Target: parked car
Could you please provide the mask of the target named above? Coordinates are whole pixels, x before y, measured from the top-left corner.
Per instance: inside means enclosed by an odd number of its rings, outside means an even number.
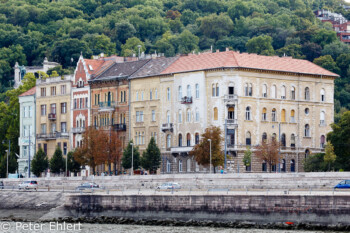
[[[37,181],[26,181],[22,182],[22,183],[18,185],[19,190],[24,189],[26,190],[33,189],[37,191],[38,187],[38,185]]]
[[[89,183],[82,183],[80,186],[76,187],[76,190],[80,190],[91,189],[98,189],[99,187],[99,185],[95,183],[91,182]]]
[[[4,189],[4,185],[3,181],[0,181],[0,189]]]
[[[350,180],[344,180],[342,181],[333,188],[336,189],[338,188],[339,189],[345,189],[350,188]]]
[[[157,187],[157,189],[163,190],[170,189],[181,189],[181,187],[178,183],[168,182],[167,183],[163,183],[163,184]]]

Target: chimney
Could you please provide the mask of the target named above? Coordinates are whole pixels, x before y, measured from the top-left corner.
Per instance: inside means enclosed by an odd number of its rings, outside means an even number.
[[[220,52],[218,48],[216,51],[216,53],[219,53]]]
[[[230,48],[226,47],[226,51],[229,51],[229,49]]]

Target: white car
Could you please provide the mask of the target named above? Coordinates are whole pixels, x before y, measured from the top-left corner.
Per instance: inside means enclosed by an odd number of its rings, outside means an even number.
[[[26,181],[22,182],[22,183],[18,185],[19,190],[24,189],[26,190],[33,189],[37,191],[38,187],[37,181]]]
[[[181,189],[181,187],[178,183],[168,182],[167,183],[163,183],[163,184],[157,187],[157,189],[163,190],[170,189]]]

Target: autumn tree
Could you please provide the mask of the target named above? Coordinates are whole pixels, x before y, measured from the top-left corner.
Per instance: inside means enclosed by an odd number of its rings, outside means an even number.
[[[122,147],[120,139],[118,137],[118,133],[114,131],[111,131],[109,136],[107,140],[108,144],[107,142],[106,155],[107,155],[105,160],[108,165],[109,173],[110,175],[111,173],[111,166],[113,163],[114,167],[114,171],[118,170],[117,169],[117,165],[120,165],[122,153]]]
[[[271,142],[265,142],[263,141],[261,145],[257,146],[256,149],[255,153],[256,157],[260,159],[262,161],[264,161],[269,165],[270,169],[270,173],[272,169],[272,166],[278,164],[279,160],[281,159],[281,155],[279,153],[279,143],[275,140],[271,140]]]
[[[199,144],[195,145],[189,155],[193,156],[198,163],[198,164],[206,166],[210,165],[210,142],[207,140],[211,139],[212,164],[214,167],[214,173],[215,171],[215,167],[224,165],[224,153],[222,153],[221,146],[223,139],[221,135],[222,135],[221,129],[220,128],[215,126],[211,126],[211,127],[205,129],[205,131],[201,136],[201,140]]]
[[[330,170],[330,166],[335,162],[336,158],[336,154],[334,152],[334,148],[331,142],[328,142],[326,145],[325,150],[324,161],[327,165],[328,163],[328,171]]]

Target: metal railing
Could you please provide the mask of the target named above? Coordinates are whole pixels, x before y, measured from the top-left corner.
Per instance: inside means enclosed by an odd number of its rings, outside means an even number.
[[[192,97],[190,97],[184,96],[186,97],[182,97],[181,102],[183,104],[191,104],[192,102]]]
[[[126,131],[126,124],[113,124],[113,129],[116,131]]]
[[[226,94],[228,95],[224,95],[224,100],[227,101],[233,101],[238,100],[238,95],[234,94]]]
[[[86,129],[85,127],[76,127],[71,129],[72,133],[84,133]]]
[[[116,102],[114,101],[107,101],[105,102],[99,102],[99,108],[112,108],[116,107]]]
[[[56,113],[49,113],[48,115],[48,119],[51,120],[56,120]]]
[[[41,134],[37,134],[37,139],[44,139],[49,140],[59,138],[68,138],[69,136],[68,132],[53,132],[55,133]]]
[[[173,123],[165,123],[163,124],[162,125],[162,131],[173,131]]]

